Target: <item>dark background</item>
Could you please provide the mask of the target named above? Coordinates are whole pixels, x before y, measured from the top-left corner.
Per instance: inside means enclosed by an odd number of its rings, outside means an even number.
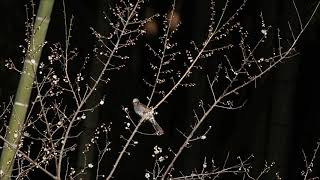
[[[320,101],[318,81],[318,75],[319,25],[319,13],[316,13],[314,19],[298,44],[297,48],[299,55],[278,66],[258,81],[256,87],[250,86],[242,92],[241,99],[247,99],[246,106],[239,110],[230,111],[220,110],[213,111],[204,126],[212,125],[213,129],[207,136],[207,140],[198,142],[187,148],[176,163],[176,169],[187,174],[194,168],[201,167],[204,156],[208,159],[215,158],[217,165],[222,165],[227,153],[230,152],[230,163],[237,162],[236,157],[240,156],[244,158],[254,154],[253,167],[255,173],[264,166],[265,161],[276,163],[270,174],[269,180],[278,172],[283,179],[302,179],[300,171],[305,169],[302,152],[302,147],[310,158],[318,140],[320,127],[318,105]],[[115,174],[116,179],[143,179],[146,168],[151,170],[153,146],[157,144],[165,149],[170,146],[175,150],[181,145],[183,139],[176,129],[188,128],[192,121],[192,109],[196,107],[200,99],[210,98],[205,74],[214,68],[212,63],[204,62],[204,72],[195,73],[191,80],[201,85],[191,88],[182,88],[178,90],[169,98],[168,102],[159,107],[157,118],[166,132],[164,136],[159,137],[138,135],[139,146],[129,148],[131,155],[124,158]],[[111,74],[111,83],[106,87],[101,87],[98,94],[93,97],[93,101],[97,100],[102,94],[106,96],[106,105],[88,116],[91,122],[83,123],[81,127],[86,131],[85,136],[79,138],[85,141],[91,134],[96,124],[112,122],[112,151],[108,154],[103,164],[104,172],[108,171],[118,154],[124,141],[119,138],[121,133],[127,136],[123,129],[125,119],[121,106],[131,107],[131,100],[136,96],[143,102],[147,102],[146,96],[150,94],[150,90],[144,84],[142,78],[151,76],[146,69],[144,42],[154,43],[160,34],[153,34],[142,38],[136,47],[127,49],[129,56],[133,59],[121,70]],[[25,23],[25,7],[26,1],[12,0],[1,0],[0,5],[0,97],[1,102],[8,101],[9,95],[14,95],[19,77],[16,73],[5,68],[5,59],[11,58],[18,64],[24,59],[19,45],[24,43]],[[251,34],[253,41],[260,30],[261,22],[259,16],[263,13],[265,23],[275,29],[280,28],[285,38],[290,36],[290,32],[287,26],[288,19],[297,26],[297,17],[291,1],[287,0],[249,0],[239,19]],[[68,15],[75,15],[73,35],[71,45],[79,49],[79,58],[91,52],[96,42],[88,27],[93,27],[99,31],[107,29],[102,18],[102,11],[106,8],[105,1],[79,1],[75,0],[66,2]],[[177,1],[177,10],[180,15],[182,25],[176,37],[178,42],[183,46],[191,40],[201,42],[205,36],[210,15],[209,9],[210,1],[182,1]],[[63,42],[64,33],[63,20],[63,10],[61,1],[56,1],[52,15],[47,38],[48,43]],[[295,0],[303,22],[307,20],[316,4],[315,0]],[[151,9],[155,12],[166,13],[171,6],[169,1],[154,1],[147,2],[148,7],[144,7],[143,12]],[[230,10],[239,7],[239,2],[232,0],[229,6]],[[319,161],[317,157],[313,173],[319,175]],[[217,8],[221,9],[224,2],[217,2]],[[143,127],[152,131],[151,126],[145,124]],[[276,47],[276,41],[270,43],[270,47]],[[73,162],[78,163],[75,155]],[[92,68],[93,75],[96,70]]]

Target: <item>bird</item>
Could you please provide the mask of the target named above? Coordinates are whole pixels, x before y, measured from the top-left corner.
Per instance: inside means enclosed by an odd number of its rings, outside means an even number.
[[[155,119],[151,108],[149,108],[144,104],[140,102],[138,98],[134,98],[132,102],[135,113],[141,117],[145,117],[145,119],[152,123],[153,126],[156,132],[156,136],[157,135],[159,136],[164,134],[164,130],[161,127],[157,122]]]

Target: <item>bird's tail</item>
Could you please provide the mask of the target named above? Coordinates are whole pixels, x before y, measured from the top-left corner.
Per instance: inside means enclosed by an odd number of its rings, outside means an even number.
[[[155,120],[153,117],[152,119],[150,119],[151,122],[155,130],[156,130],[156,134],[159,136],[164,134],[164,131],[161,127]]]

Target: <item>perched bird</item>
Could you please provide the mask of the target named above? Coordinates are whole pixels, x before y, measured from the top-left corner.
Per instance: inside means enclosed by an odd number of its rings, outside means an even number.
[[[139,99],[135,98],[134,97],[133,101],[132,101],[135,113],[139,115],[141,117],[145,117],[145,119],[152,123],[153,126],[156,131],[156,134],[159,136],[163,134],[164,134],[164,132],[162,128],[160,126],[156,121],[153,114],[152,109],[149,108],[145,105],[140,102]]]

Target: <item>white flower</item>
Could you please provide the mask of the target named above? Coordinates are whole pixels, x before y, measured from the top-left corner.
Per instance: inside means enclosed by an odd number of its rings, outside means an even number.
[[[207,164],[205,163],[203,163],[203,168],[206,168],[207,166]]]
[[[150,178],[150,174],[148,173],[149,172],[145,173],[145,178],[149,179]]]
[[[162,162],[166,159],[162,156],[159,157],[159,162]]]
[[[88,166],[89,168],[93,168],[93,164],[91,163],[89,163]]]
[[[154,149],[154,154],[158,154],[162,152],[162,148],[157,146],[155,146]]]
[[[98,104],[103,105],[104,104],[104,100],[100,100],[100,103]]]

